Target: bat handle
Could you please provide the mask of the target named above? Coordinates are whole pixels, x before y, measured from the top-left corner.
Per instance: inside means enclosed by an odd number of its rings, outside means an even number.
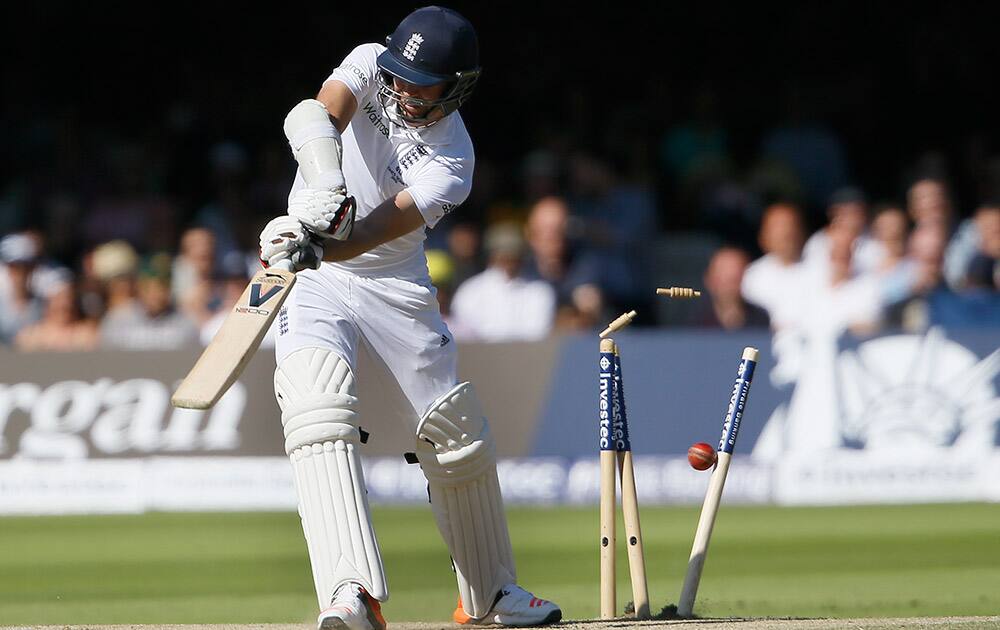
[[[292,261],[288,259],[285,259],[280,261],[272,266],[273,268],[290,272],[293,271],[293,266]]]

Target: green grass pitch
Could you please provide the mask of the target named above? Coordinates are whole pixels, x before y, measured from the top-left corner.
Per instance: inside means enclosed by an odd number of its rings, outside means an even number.
[[[222,623],[311,621],[317,609],[298,517],[290,513],[152,515],[0,518],[0,624]],[[1000,611],[1000,504],[821,508],[721,507],[695,608],[700,616],[769,616],[836,617],[982,615]],[[598,615],[598,512],[596,507],[572,509],[510,509],[509,518],[521,583],[543,597],[558,601],[570,620]],[[374,512],[392,595],[384,610],[388,620],[448,620],[457,598],[448,556],[427,508],[381,508]],[[698,515],[695,507],[645,508],[641,513],[652,607],[656,610],[677,600]],[[618,576],[619,612],[631,598],[626,556],[619,533]]]

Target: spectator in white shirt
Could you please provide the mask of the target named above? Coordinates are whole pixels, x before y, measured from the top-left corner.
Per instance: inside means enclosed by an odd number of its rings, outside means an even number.
[[[489,266],[485,271],[470,278],[459,286],[452,301],[452,315],[457,324],[453,332],[458,340],[474,340],[491,342],[536,340],[544,337],[551,331],[555,315],[556,299],[555,292],[548,283],[542,280],[529,280],[520,276],[519,272],[525,251],[525,244],[519,228],[501,223],[488,229],[485,236],[485,248],[489,256]]]
[[[788,203],[779,203],[768,207],[764,213],[759,234],[759,243],[765,255],[751,263],[744,274],[741,286],[742,294],[747,301],[760,307],[768,312],[772,328],[776,330],[798,324],[803,297],[801,256],[804,238],[801,215],[797,207]]]
[[[806,266],[804,272],[801,317],[798,328],[808,336],[827,334],[835,338],[846,330],[856,334],[872,334],[876,329],[881,319],[882,299],[878,276],[873,272],[861,272],[857,263],[853,260],[858,254],[856,233],[848,226],[837,224],[828,229],[827,265]]]
[[[828,202],[827,214],[829,223],[810,237],[804,246],[803,257],[808,264],[827,265],[831,256],[831,231],[842,230],[853,238],[852,264],[857,272],[866,272],[875,270],[880,264],[885,255],[881,245],[867,233],[868,223],[868,199],[862,190],[852,187],[846,187],[836,190]]]

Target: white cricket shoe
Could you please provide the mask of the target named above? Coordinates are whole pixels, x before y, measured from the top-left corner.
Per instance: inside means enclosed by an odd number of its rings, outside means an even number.
[[[509,584],[501,589],[496,601],[488,614],[480,619],[473,619],[466,614],[459,599],[458,605],[453,615],[453,620],[460,624],[489,624],[493,623],[518,627],[544,625],[559,622],[562,616],[561,610],[557,605],[550,601],[538,598],[516,584]]]
[[[381,612],[380,603],[376,600],[361,586],[352,582],[343,585],[335,592],[330,605],[320,613],[317,621],[319,630],[386,630],[386,623]]]

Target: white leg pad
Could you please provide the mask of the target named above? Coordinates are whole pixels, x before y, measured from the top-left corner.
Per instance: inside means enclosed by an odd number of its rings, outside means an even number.
[[[375,598],[382,601],[388,600],[388,591],[379,548],[372,524],[358,446],[360,438],[357,420],[358,401],[355,395],[353,376],[346,361],[333,351],[320,348],[303,348],[292,353],[282,360],[275,373],[275,391],[282,414],[286,452],[290,457],[299,503],[299,511],[307,544],[320,608],[328,606],[335,590],[345,582],[358,582]]]
[[[342,144],[340,135],[333,123],[325,106],[319,100],[309,99],[300,102],[288,113],[284,122],[284,130],[303,177],[309,187],[328,190],[343,189],[346,185],[342,170]]]
[[[455,566],[460,594],[464,610],[471,617],[479,619],[488,613],[502,587],[516,581],[516,572],[496,467],[495,444],[471,384],[466,382],[458,385],[435,402],[417,426],[417,456],[429,483],[432,508],[440,531],[450,551]]]

